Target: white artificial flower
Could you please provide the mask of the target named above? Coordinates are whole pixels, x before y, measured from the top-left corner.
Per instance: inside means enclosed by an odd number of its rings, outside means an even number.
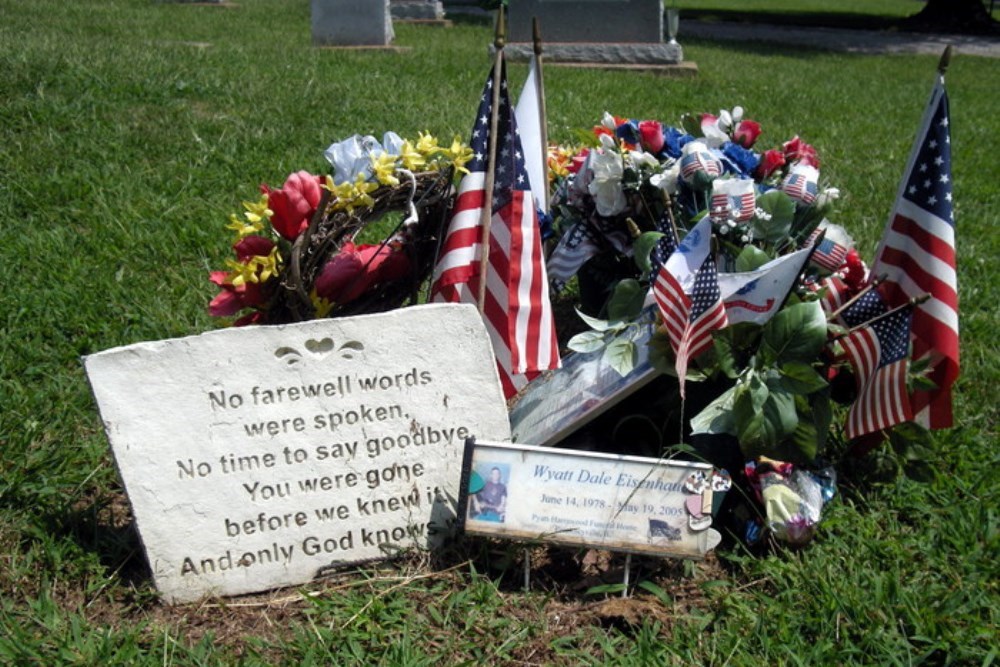
[[[742,119],[744,114],[744,110],[742,106],[737,106],[733,108],[731,114],[734,125],[739,123]]]
[[[591,151],[591,169],[593,173],[593,178],[588,187],[589,192],[594,198],[598,213],[603,216],[613,216],[623,211],[626,206],[626,200],[621,184],[623,173],[622,157],[614,151],[604,150],[600,151]]]
[[[733,124],[733,119],[729,111],[724,109],[720,111],[717,122],[718,129],[724,132],[728,132],[731,128]]]
[[[611,137],[612,136],[602,134],[599,138],[601,144],[603,149],[610,151],[614,151],[618,148],[618,144],[615,138]]]
[[[607,129],[613,132],[617,129],[617,125],[613,116],[609,112],[604,112],[602,119],[602,125]]]
[[[680,165],[679,161],[675,161],[665,172],[654,174],[650,177],[649,181],[652,186],[663,190],[671,195],[676,195],[678,191],[680,175]]]
[[[642,167],[655,168],[659,166],[658,160],[646,151],[629,151],[629,157],[635,167],[640,168]]]
[[[397,156],[401,155],[404,141],[398,134],[392,131],[384,133],[382,144],[384,151],[390,155]],[[375,154],[376,158],[379,155]]]
[[[836,188],[827,188],[822,191],[817,198],[816,205],[822,207],[840,198],[840,191]]]

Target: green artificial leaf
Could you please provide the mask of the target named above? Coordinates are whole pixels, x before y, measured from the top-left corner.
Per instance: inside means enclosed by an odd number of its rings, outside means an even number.
[[[567,344],[568,348],[576,352],[585,353],[595,352],[602,349],[606,346],[605,333],[601,331],[586,331],[572,337]]]
[[[829,437],[831,425],[833,421],[833,411],[830,396],[829,388],[812,394],[808,397],[809,405],[809,411],[800,410],[800,417],[805,413],[804,418],[811,420],[817,431],[817,447],[818,451],[824,451]]]
[[[810,421],[800,419],[789,441],[786,442],[786,452],[783,459],[794,463],[806,463],[815,459],[818,452],[819,442],[819,433],[816,425]]]
[[[659,372],[671,376],[676,377],[676,366],[675,368],[676,357],[669,341],[669,337],[662,329],[655,332],[648,342],[649,352],[649,361],[653,368]]]
[[[795,394],[782,387],[779,377],[773,382],[768,382],[768,394],[763,406],[763,411],[765,419],[765,442],[771,446],[775,446],[794,432],[799,422],[795,401]]]
[[[642,309],[647,292],[637,280],[629,278],[619,281],[615,288],[607,307],[609,320],[631,320],[638,316]]]
[[[608,344],[605,350],[604,357],[611,367],[623,377],[627,375],[634,369],[638,356],[637,344],[625,337],[620,337]]]
[[[762,326],[749,322],[742,322],[711,332],[715,343],[714,348],[719,368],[729,378],[734,379],[746,368],[751,365],[752,358],[759,344],[762,332]]]
[[[747,245],[742,249],[737,257],[735,266],[737,272],[745,272],[752,271],[769,262],[772,258],[764,251],[752,245]]]
[[[909,378],[908,389],[911,393],[918,391],[931,391],[937,388],[939,386],[935,382],[926,376],[918,375]]]
[[[714,400],[699,413],[690,420],[692,434],[719,434],[724,433],[732,435],[737,435],[736,421],[733,407],[733,403],[736,392],[736,387],[732,387]]]
[[[767,214],[765,217],[755,217],[750,225],[755,238],[774,243],[787,239],[795,214],[795,202],[786,194],[778,190],[772,190],[756,198],[756,206]]]
[[[815,360],[826,342],[827,330],[827,322],[822,308],[818,302],[806,302],[784,307],[764,326],[762,348],[767,361],[783,365],[795,361],[809,363]]]
[[[700,116],[688,113],[684,113],[681,117],[681,124],[683,128],[687,133],[696,138],[700,138],[704,136],[701,127]]]
[[[782,365],[779,369],[783,379],[783,385],[791,392],[804,395],[818,391],[829,385],[826,381],[809,363],[792,361]]]
[[[587,315],[578,309],[575,310],[577,314],[590,328],[600,332],[609,331],[617,332],[625,329],[626,323],[619,321],[604,320]]]
[[[652,268],[650,257],[651,252],[659,240],[666,235],[660,232],[645,232],[636,239],[633,244],[633,253],[634,259],[638,267],[643,274],[647,274],[651,272]]]
[[[574,128],[571,133],[574,137],[577,143],[584,146],[592,147],[596,147],[601,144],[592,129]]]

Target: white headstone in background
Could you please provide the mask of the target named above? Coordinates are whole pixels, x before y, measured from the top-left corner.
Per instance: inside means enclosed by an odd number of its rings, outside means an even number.
[[[311,19],[313,44],[320,46],[388,46],[394,38],[389,4],[389,0],[311,0]]]
[[[158,589],[168,602],[187,602],[209,595],[234,595],[307,582],[332,566],[386,557],[408,547],[432,547],[454,522],[465,436],[509,441],[509,424],[488,335],[474,306],[426,305],[376,315],[321,320],[285,326],[233,328],[180,339],[136,344],[87,356],[84,362]]]

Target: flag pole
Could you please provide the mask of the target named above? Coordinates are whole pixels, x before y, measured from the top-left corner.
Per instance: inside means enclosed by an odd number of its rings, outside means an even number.
[[[495,56],[492,77],[492,97],[487,162],[484,187],[484,201],[480,222],[481,229],[479,285],[477,304],[481,314],[485,311],[486,283],[490,245],[490,232],[493,204],[493,193],[495,179],[498,115],[505,34],[504,10],[502,3],[499,7],[494,40]]]
[[[828,321],[831,321],[837,317],[843,312],[854,304],[882,282],[886,279],[888,274],[883,273],[875,278],[867,285],[828,316]]]
[[[945,48],[940,58],[938,66],[938,71],[942,79],[943,79],[950,64],[952,53],[952,46],[948,44]]]
[[[913,298],[902,304],[850,329],[847,331],[832,338],[827,344],[837,341],[865,327],[870,326],[877,322],[908,308],[914,308],[922,304],[932,297],[928,292]]]
[[[540,23],[537,17],[533,17],[532,23],[533,29],[533,45],[536,63],[537,74],[536,79],[537,96],[539,101],[539,118],[542,164],[545,181],[545,192],[547,198],[550,191],[550,176],[548,166],[547,111],[546,107],[543,70],[543,52],[540,27]],[[548,202],[544,202],[546,212],[548,210]]]

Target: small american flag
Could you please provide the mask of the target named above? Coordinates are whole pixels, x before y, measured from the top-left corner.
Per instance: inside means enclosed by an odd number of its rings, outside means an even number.
[[[848,248],[825,236],[824,238],[817,246],[810,260],[813,263],[831,272],[838,270],[843,264],[848,252]],[[823,231],[822,229],[816,229],[805,242],[804,247],[812,246]]]
[[[572,225],[562,237],[557,245],[548,258],[547,265],[548,275],[553,287],[557,291],[561,291],[569,281],[589,259],[599,252],[601,248],[596,239],[595,234],[586,221],[580,220]]]
[[[849,412],[846,430],[847,438],[852,439],[913,419],[913,415],[906,389],[907,356],[910,332],[912,308],[904,307],[898,311],[885,316],[872,324],[853,331],[840,340],[845,353],[855,370],[858,388],[858,395]]]
[[[821,306],[826,314],[828,316],[843,306],[850,298],[850,290],[839,275],[834,274],[823,279],[807,283],[805,288],[812,292],[818,292],[825,288],[826,290],[820,300]]]
[[[673,226],[670,221],[669,214],[665,208],[659,218],[656,225],[656,230],[664,235],[657,242],[654,246],[651,252],[650,257],[651,268],[650,275],[655,276],[660,268],[677,248],[677,241]]]
[[[501,67],[494,183],[486,281],[484,320],[491,339],[505,396],[510,397],[541,371],[559,367],[560,361],[537,220],[516,123],[508,94],[506,71],[501,57],[495,67]],[[481,237],[480,217],[487,199],[485,190],[493,90],[492,71],[484,88],[470,143],[474,156],[468,165],[469,173],[461,180],[453,214],[434,273],[431,291],[431,301],[477,303],[480,277]]]
[[[659,308],[672,347],[676,355],[675,367],[680,385],[681,396],[684,397],[685,379],[689,361],[706,351],[713,345],[712,331],[726,326],[727,318],[718,283],[715,260],[710,251],[710,219],[706,217],[688,236],[697,235],[695,244],[686,245],[687,239],[659,270],[652,287],[653,294]],[[702,258],[701,266],[692,273],[688,261],[693,257]],[[691,282],[690,292],[686,293],[682,284]]]
[[[689,180],[698,174],[703,173],[711,177],[719,176],[722,172],[722,163],[706,150],[693,150],[684,154],[681,160],[681,171],[682,175],[685,179]]]
[[[954,221],[952,196],[948,99],[941,76],[934,88],[912,151],[906,172],[872,267],[872,274],[887,276],[879,288],[888,305],[893,307],[926,293],[932,295],[930,299],[916,308],[913,315],[912,338],[914,359],[931,358],[931,369],[928,376],[937,386],[936,390],[915,392],[912,399],[916,421],[931,429],[946,428],[953,424],[951,388],[959,373],[959,334]]]
[[[814,181],[810,181],[807,177],[801,174],[790,174],[785,179],[781,188],[784,192],[794,199],[801,201],[806,204],[812,204],[815,200],[818,192],[817,185]]]

